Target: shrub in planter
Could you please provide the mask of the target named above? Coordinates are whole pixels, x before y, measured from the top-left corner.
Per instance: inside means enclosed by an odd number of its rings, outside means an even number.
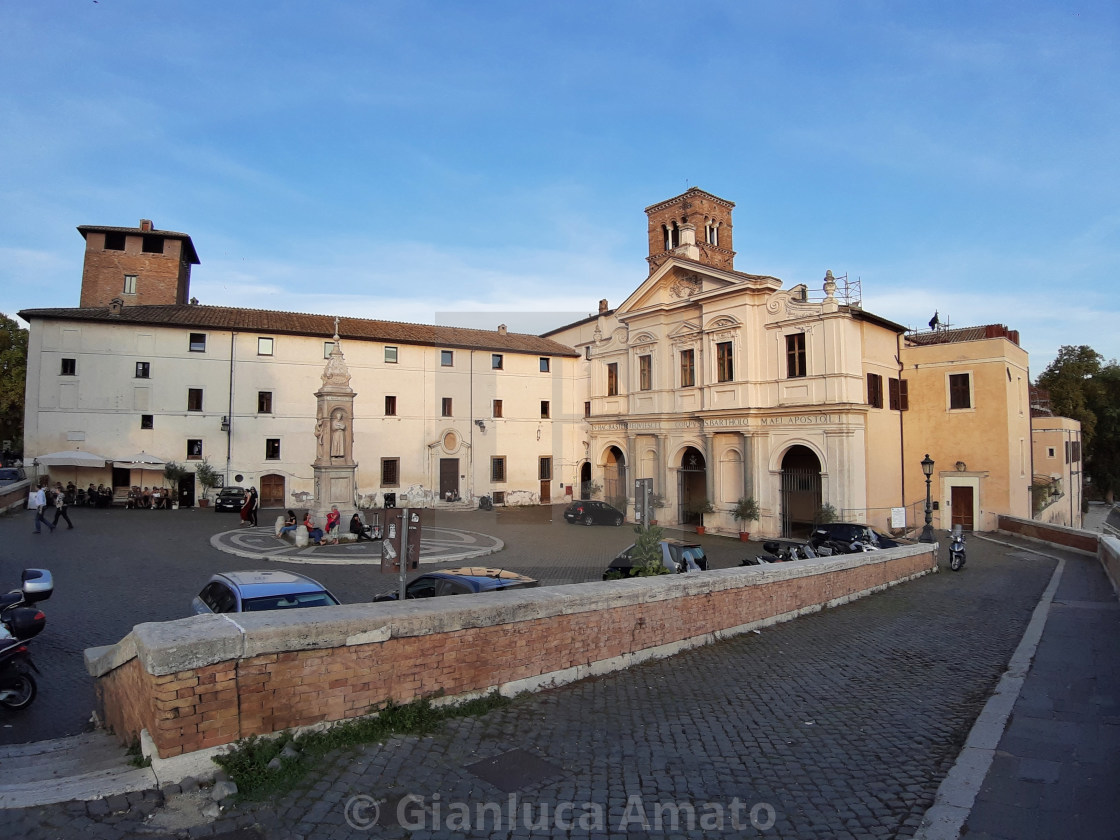
[[[741,497],[737,501],[732,513],[735,520],[741,523],[740,530],[740,539],[746,541],[749,537],[749,531],[743,527],[748,523],[753,521],[757,521],[760,515],[760,510],[757,501],[752,497]]]

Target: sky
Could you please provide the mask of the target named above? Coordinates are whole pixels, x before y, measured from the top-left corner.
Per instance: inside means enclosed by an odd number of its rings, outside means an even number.
[[[821,289],[826,269],[859,281],[864,309],[907,326],[923,329],[935,310],[952,326],[1002,323],[1019,331],[1036,377],[1064,345],[1088,344],[1108,359],[1119,357],[1120,196],[1120,2],[865,2],[854,0],[661,2],[531,2],[112,0],[0,2],[0,312],[78,305],[83,248],[78,224],[136,227],[141,219],[191,236],[199,254],[190,289],[200,303],[331,314],[539,332],[622,302],[647,276],[646,208],[695,186],[734,202],[735,269]]]

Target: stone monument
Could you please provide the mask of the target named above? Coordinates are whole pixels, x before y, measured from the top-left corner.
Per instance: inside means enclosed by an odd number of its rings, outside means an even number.
[[[351,378],[342,352],[336,316],[335,321],[334,345],[322,375],[322,387],[316,392],[317,404],[315,434],[317,439],[316,456],[313,466],[315,497],[313,508],[316,524],[322,528],[332,506],[337,505],[341,514],[340,533],[348,533],[349,520],[355,510],[357,465],[353,458],[353,409],[355,393],[349,384]]]

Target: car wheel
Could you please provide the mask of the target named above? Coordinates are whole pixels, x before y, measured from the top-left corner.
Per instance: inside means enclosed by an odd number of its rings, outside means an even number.
[[[586,526],[592,526],[594,523],[594,519],[592,515],[589,514],[584,517],[583,522]]]
[[[624,519],[621,515],[615,516],[614,525],[617,527],[623,524]]]

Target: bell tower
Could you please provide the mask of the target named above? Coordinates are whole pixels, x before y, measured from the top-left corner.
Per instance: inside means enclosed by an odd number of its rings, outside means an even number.
[[[732,241],[732,211],[735,204],[694,187],[680,195],[646,208],[648,221],[649,249],[648,261],[651,274],[670,257],[684,258],[722,269],[734,270],[734,253]]]

